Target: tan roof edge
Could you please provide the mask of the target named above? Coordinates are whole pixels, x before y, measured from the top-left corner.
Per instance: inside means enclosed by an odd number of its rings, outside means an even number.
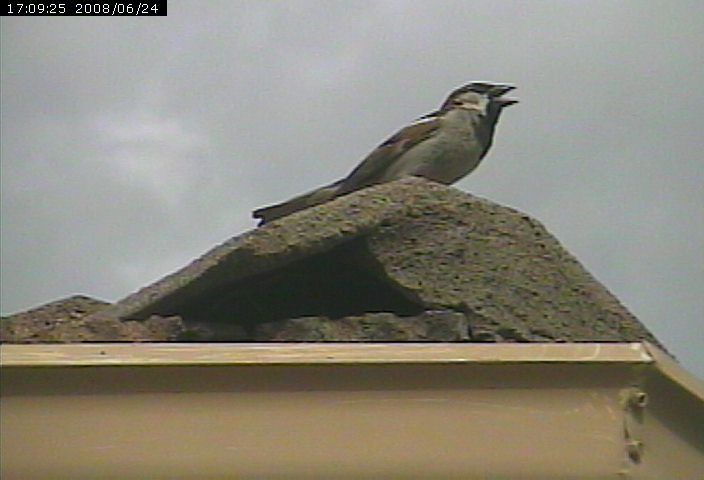
[[[675,371],[677,377],[690,391],[696,383],[684,375],[681,367],[654,346],[643,343],[501,343],[487,344],[419,343],[235,343],[146,344],[105,343],[101,344],[5,344],[0,347],[0,367],[114,366],[195,365],[369,364],[408,363],[474,363],[489,364],[514,363],[654,363],[656,357],[663,370]]]
[[[664,376],[668,377],[690,393],[704,400],[704,382],[687,371],[669,355],[654,345],[648,342],[644,342],[643,344],[647,352],[653,359],[656,367]]]

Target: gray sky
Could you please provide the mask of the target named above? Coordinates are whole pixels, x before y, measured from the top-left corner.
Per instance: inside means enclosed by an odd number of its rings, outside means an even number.
[[[408,121],[435,109],[451,89],[475,79],[515,83],[522,103],[504,112],[492,151],[476,172],[457,184],[459,188],[518,209],[538,218],[694,372],[704,377],[704,69],[704,2],[698,1],[354,1],[169,1],[169,17],[1,18],[2,314],[8,314],[76,293],[114,301],[180,267],[223,240],[253,227],[251,209],[284,199],[345,175],[367,152]]]

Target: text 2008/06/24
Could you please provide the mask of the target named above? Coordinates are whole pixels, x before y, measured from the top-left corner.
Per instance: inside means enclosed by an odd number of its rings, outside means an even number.
[[[3,15],[8,16],[167,16],[167,0],[154,0],[138,2],[56,2],[6,2]]]

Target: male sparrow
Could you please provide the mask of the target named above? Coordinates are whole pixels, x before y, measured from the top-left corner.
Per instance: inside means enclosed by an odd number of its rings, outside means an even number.
[[[474,82],[454,90],[437,111],[424,116],[399,131],[376,148],[345,178],[279,204],[258,209],[253,212],[253,217],[260,219],[260,225],[357,190],[373,185],[392,181],[407,176],[419,176],[444,184],[452,184],[474,170],[487,153],[492,143],[495,127],[503,108],[519,102],[511,98],[503,98],[504,94],[514,89],[511,85],[482,82]]]

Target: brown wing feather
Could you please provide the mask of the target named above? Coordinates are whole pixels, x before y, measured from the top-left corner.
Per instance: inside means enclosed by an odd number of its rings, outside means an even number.
[[[422,118],[428,119],[409,125],[398,132],[384,142],[367,156],[343,181],[338,194],[342,195],[377,183],[382,173],[388,169],[392,162],[416,145],[429,137],[439,128],[441,120],[437,118],[431,118],[432,114]]]
[[[276,205],[261,208],[253,212],[253,217],[260,219],[261,225],[303,209],[326,202],[336,197],[377,183],[391,163],[413,147],[433,134],[440,127],[440,120],[429,114],[401,130],[381,144],[362,161],[346,178]]]

